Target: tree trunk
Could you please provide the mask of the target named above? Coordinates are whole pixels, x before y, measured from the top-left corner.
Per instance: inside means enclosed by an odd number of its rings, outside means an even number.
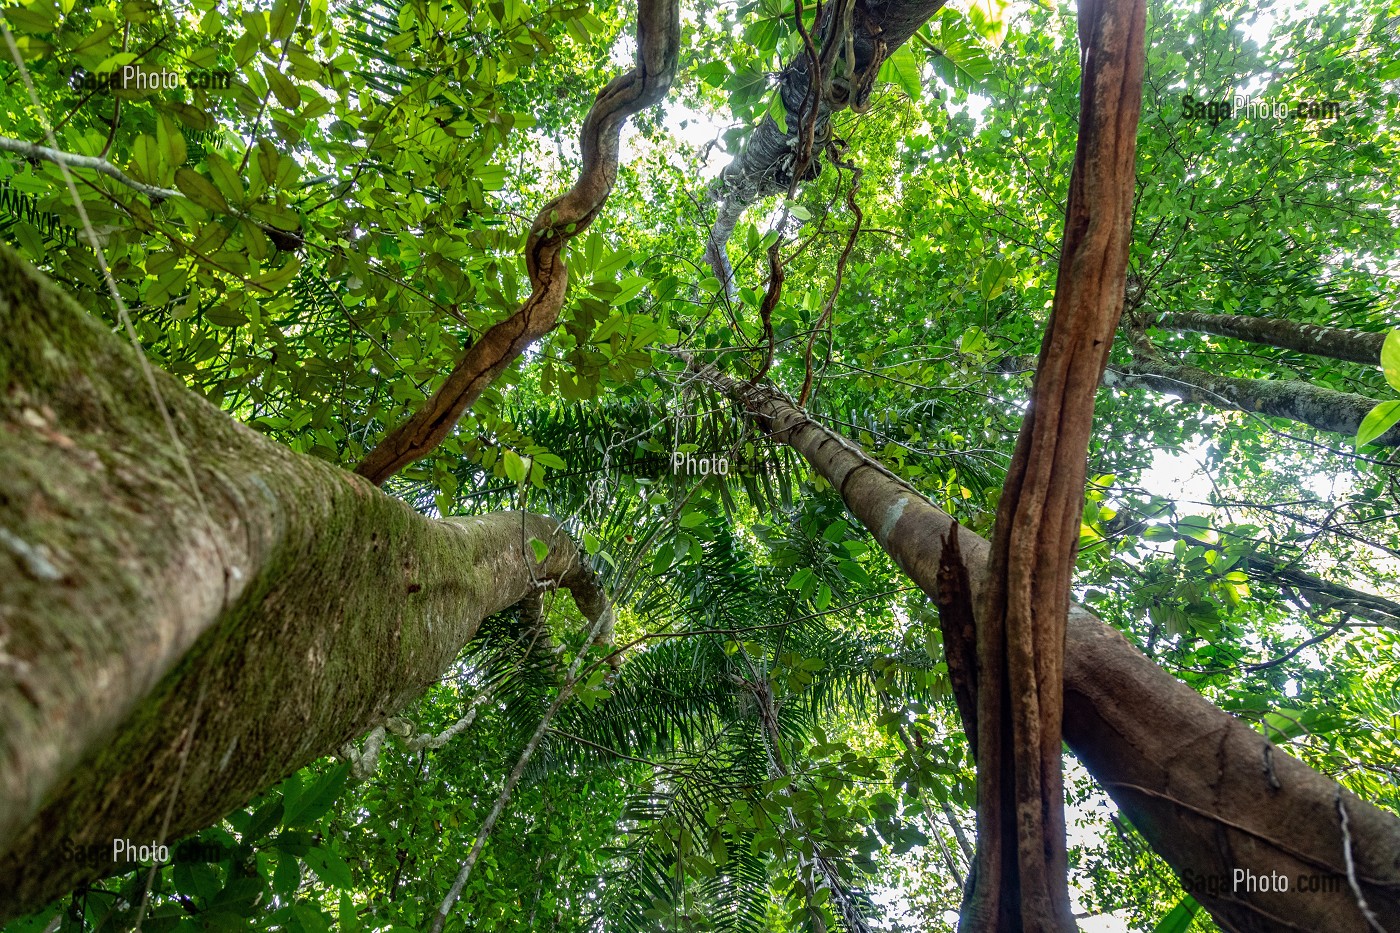
[[[1328,327],[1277,318],[1192,312],[1166,312],[1157,316],[1153,322],[1154,326],[1164,329],[1201,332],[1312,355],[1376,366],[1380,364],[1380,352],[1387,334]]]
[[[1193,366],[1169,363],[1159,359],[1140,359],[1125,367],[1108,369],[1102,384],[1111,387],[1143,387],[1178,397],[1192,403],[1221,409],[1254,412],[1301,422],[1322,431],[1354,436],[1364,418],[1377,403],[1374,399],[1351,393],[1342,392],[1294,379],[1252,379],[1217,375]],[[1400,424],[1372,442],[1382,446],[1400,446]]]
[[[1074,753],[1223,928],[1241,932],[1316,930],[1342,933],[1400,929],[1400,818],[1368,803],[1293,758],[1165,672],[1081,606],[1070,610],[1066,641],[1064,738]],[[932,598],[937,599],[939,561],[954,520],[848,440],[813,421],[769,385],[749,386],[702,365],[703,379],[738,402],[774,440],[794,448],[832,486],[906,574]],[[963,529],[958,535],[975,596],[985,585],[989,543]],[[1288,891],[1262,890],[1258,879],[1274,872],[1288,880]],[[1372,927],[1361,903],[1380,924]]]
[[[161,372],[154,375],[180,441],[174,444],[133,351],[5,248],[0,248],[0,596],[0,879],[0,919],[37,908],[79,884],[130,867],[105,856],[86,867],[70,857],[75,845],[110,854],[114,840],[171,841],[217,820],[280,778],[367,730],[411,701],[446,670],[484,617],[517,603],[543,584],[564,584],[591,618],[606,610],[596,582],[554,520],[524,512],[434,521],[335,466],[293,453],[238,424]],[[533,558],[532,537],[552,544],[543,565]]]
[[[1134,194],[1136,137],[1141,104],[1146,10],[1142,0],[1081,0],[1078,13],[1082,69],[1078,142],[1071,177],[1053,308],[1043,339],[1031,398],[1002,489],[982,596],[975,614],[975,668],[963,676],[975,686],[975,721],[963,720],[969,733],[976,729],[978,813],[977,860],[973,883],[962,910],[963,927],[988,933],[1060,933],[1076,929],[1068,889],[1061,754],[1065,633],[1084,498],[1086,460],[1093,424],[1094,400],[1123,307]]]

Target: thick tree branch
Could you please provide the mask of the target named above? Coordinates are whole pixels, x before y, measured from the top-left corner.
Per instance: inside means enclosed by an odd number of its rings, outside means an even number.
[[[1363,420],[1378,401],[1357,394],[1338,391],[1295,379],[1253,379],[1218,375],[1190,365],[1176,364],[1153,358],[1141,358],[1128,365],[1110,368],[1104,375],[1103,384],[1110,387],[1143,387],[1174,396],[1191,403],[1220,409],[1259,413],[1303,423],[1322,431],[1354,436]],[[1400,426],[1396,426],[1372,443],[1383,446],[1400,446]]]
[[[607,629],[611,620],[595,577],[556,520],[525,512],[433,521],[346,471],[291,451],[236,423],[167,375],[155,374],[182,443],[173,444],[132,349],[14,256],[0,249],[0,522],[0,786],[0,920],[36,908],[77,885],[132,866],[63,858],[64,842],[110,853],[113,838],[154,839],[174,839],[214,822],[290,772],[375,727],[436,682],[485,618],[550,585],[570,588],[580,609]],[[549,545],[544,562],[535,559],[531,538]],[[183,460],[187,455],[200,488],[196,499]]]
[[[1381,349],[1387,334],[1321,326],[1279,318],[1192,312],[1165,312],[1152,319],[1153,326],[1165,329],[1206,333],[1307,354],[1374,366],[1379,365]]]
[[[526,348],[554,329],[565,299],[568,277],[562,254],[568,241],[584,231],[602,209],[614,185],[618,168],[621,129],[628,118],[663,99],[676,72],[680,39],[679,0],[639,0],[636,67],[604,86],[585,120],[580,141],[583,169],[572,189],[545,205],[534,220],[526,245],[526,263],[533,292],[513,315],[491,327],[468,349],[441,387],[411,416],[386,435],[355,470],[378,486],[405,466],[429,454],[448,436],[463,414],[481,394]]]

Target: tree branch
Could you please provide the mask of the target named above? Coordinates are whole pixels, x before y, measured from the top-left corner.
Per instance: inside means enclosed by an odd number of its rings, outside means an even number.
[[[78,155],[23,141],[0,136],[0,150],[14,152],[27,158],[65,165],[71,168],[92,169],[128,187],[153,199],[158,200],[185,196],[179,190],[162,188],[139,182],[130,177],[104,158]]]
[[[1197,312],[1163,312],[1150,322],[1156,327],[1212,334],[1301,353],[1374,366],[1380,365],[1380,353],[1387,334],[1315,325],[1286,319],[1241,315],[1217,314]]]
[[[718,212],[706,246],[705,259],[729,295],[735,293],[734,277],[725,248],[745,209],[762,197],[792,190],[798,181],[814,177],[821,167],[814,161],[807,167],[799,165],[799,154],[805,149],[804,134],[811,134],[817,143],[824,139],[831,115],[851,105],[854,97],[816,92],[814,101],[808,96],[823,61],[836,47],[831,41],[836,31],[832,13],[843,5],[832,2],[825,7],[828,12],[814,27],[823,32],[823,44],[814,61],[811,51],[803,49],[782,72],[778,93],[789,116],[786,132],[769,116],[765,116],[746,141],[744,149],[723,171],[709,192]],[[881,59],[896,50],[943,7],[947,0],[894,0],[884,3],[869,2],[855,3],[848,34],[856,75],[867,75],[878,69]],[[830,75],[822,75],[816,82],[824,87]]]
[[[676,71],[680,41],[679,0],[643,0],[639,3],[636,67],[614,79],[600,92],[582,127],[580,145],[584,168],[571,190],[544,205],[534,221],[526,245],[526,264],[533,292],[513,315],[489,328],[466,352],[440,388],[418,410],[390,432],[365,457],[355,471],[379,486],[403,467],[428,455],[450,434],[462,415],[512,362],[556,325],[567,292],[567,270],[561,257],[567,242],[587,229],[603,207],[613,187],[618,169],[621,128],[629,117],[664,99]]]
[[[1338,391],[1295,379],[1258,379],[1231,377],[1208,372],[1197,367],[1150,358],[1141,358],[1125,366],[1111,368],[1104,373],[1103,384],[1109,387],[1143,387],[1174,396],[1195,404],[1201,404],[1220,409],[1259,413],[1303,423],[1322,431],[1354,436],[1362,421],[1377,403],[1374,399],[1352,393]],[[1400,424],[1371,443],[1392,448],[1400,445]]]

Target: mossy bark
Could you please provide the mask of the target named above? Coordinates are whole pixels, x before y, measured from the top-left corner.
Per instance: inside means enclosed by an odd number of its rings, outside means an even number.
[[[290,451],[236,423],[160,371],[153,375],[180,441],[173,442],[135,352],[5,248],[0,246],[0,606],[0,879],[0,918],[19,914],[119,866],[79,866],[62,859],[63,842],[110,847],[114,838],[170,841],[214,821],[286,774],[349,741],[416,697],[447,668],[484,618],[551,584],[571,587],[586,615],[606,611],[591,574],[553,519],[521,512],[442,521],[429,519],[346,471]],[[543,564],[532,557],[532,537],[552,545]]]
[[[1380,365],[1380,354],[1387,334],[1323,326],[1279,318],[1193,312],[1164,312],[1153,320],[1154,325],[1161,328],[1206,333],[1302,353],[1375,366]]]
[[[1222,376],[1192,366],[1175,364],[1155,359],[1146,359],[1105,372],[1103,384],[1110,387],[1142,387],[1175,396],[1191,403],[1222,409],[1257,413],[1291,420],[1328,432],[1354,436],[1364,418],[1378,401],[1358,394],[1338,391],[1295,379],[1257,379]],[[1396,426],[1372,442],[1382,446],[1400,446],[1400,426]]]

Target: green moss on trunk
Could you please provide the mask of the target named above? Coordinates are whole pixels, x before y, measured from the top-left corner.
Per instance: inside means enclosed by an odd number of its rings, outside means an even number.
[[[577,549],[550,518],[518,512],[444,521],[430,520],[348,472],[287,450],[235,423],[163,373],[155,374],[180,438],[172,442],[134,352],[8,251],[0,250],[0,565],[0,723],[0,839],[0,919],[33,908],[105,871],[60,861],[61,842],[109,847],[113,838],[156,839],[169,809],[171,840],[210,823],[294,769],[333,750],[405,705],[445,671],[482,619],[523,599],[541,579],[575,587],[595,613],[602,603],[581,571]],[[531,537],[556,543],[542,566],[527,551]],[[199,485],[202,503],[188,483],[186,456]]]

